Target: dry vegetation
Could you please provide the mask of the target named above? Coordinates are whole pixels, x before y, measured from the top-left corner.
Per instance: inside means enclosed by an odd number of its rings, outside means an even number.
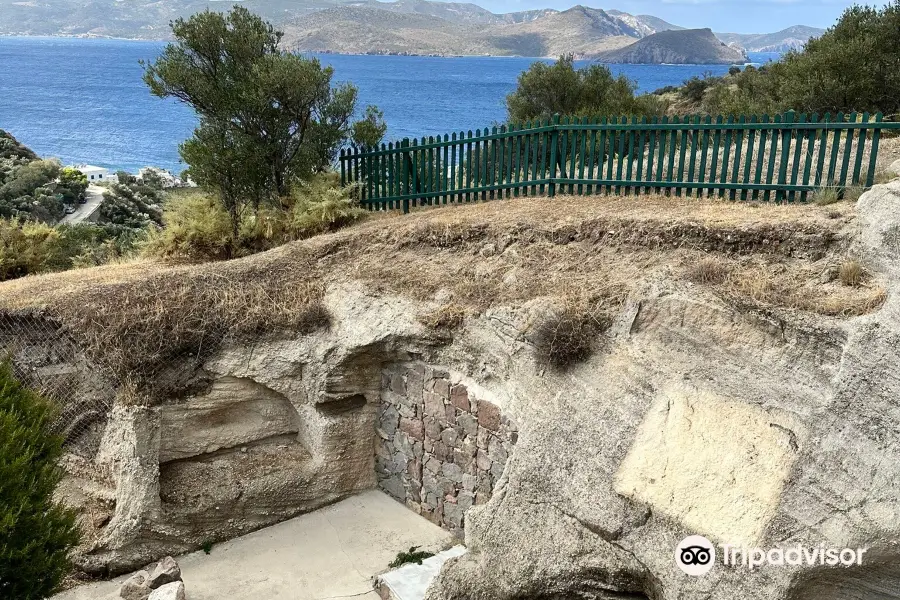
[[[147,261],[22,279],[0,284],[0,312],[40,312],[58,321],[97,358],[121,376],[152,372],[174,356],[190,352],[199,358],[227,336],[260,335],[286,329],[308,331],[328,324],[322,305],[323,292],[329,281],[362,281],[375,292],[400,293],[422,301],[421,322],[436,329],[453,329],[467,316],[497,305],[518,304],[540,297],[560,299],[564,318],[538,325],[547,335],[534,338],[551,341],[537,350],[553,363],[563,337],[568,337],[575,355],[580,351],[571,334],[586,323],[600,328],[634,289],[653,275],[686,279],[685,284],[712,291],[727,300],[767,308],[786,308],[838,316],[859,315],[877,308],[885,296],[875,279],[861,278],[851,285],[841,283],[845,276],[823,277],[823,272],[845,260],[846,228],[854,216],[852,204],[782,206],[666,197],[571,197],[516,199],[455,208],[420,210],[408,216],[386,214],[339,232],[319,236],[239,260],[193,266],[171,266]]]

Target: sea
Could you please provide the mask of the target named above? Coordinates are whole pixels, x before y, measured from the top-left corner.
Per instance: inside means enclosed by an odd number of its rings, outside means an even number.
[[[0,126],[43,157],[57,157],[65,164],[89,164],[133,172],[151,164],[178,173],[184,168],[178,155],[178,144],[190,136],[198,120],[190,108],[175,101],[152,96],[142,80],[141,60],[153,61],[165,46],[163,42],[102,39],[27,37],[0,37]],[[334,69],[334,81],[351,82],[358,87],[360,110],[370,103],[380,107],[388,125],[388,141],[484,128],[505,120],[505,96],[515,89],[518,75],[537,59],[516,57],[435,57],[311,54]],[[726,73],[728,65],[610,65],[612,70],[633,80],[641,93],[680,83],[696,75]],[[778,53],[750,53],[753,64],[779,59]]]

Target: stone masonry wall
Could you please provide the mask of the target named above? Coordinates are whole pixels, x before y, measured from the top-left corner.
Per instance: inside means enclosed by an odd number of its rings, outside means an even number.
[[[462,530],[464,512],[474,504],[486,504],[502,473],[511,450],[517,439],[517,428],[494,404],[477,398],[461,383],[452,383],[448,371],[418,363],[394,366],[383,371],[381,402],[377,421],[376,472],[380,488],[412,509],[437,524],[451,530]]]

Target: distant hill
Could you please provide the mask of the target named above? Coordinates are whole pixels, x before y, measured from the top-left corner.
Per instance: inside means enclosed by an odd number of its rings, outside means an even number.
[[[529,56],[540,57],[572,53],[579,57],[594,57],[605,51],[626,46],[641,36],[642,32],[625,21],[602,10],[579,6],[561,12],[549,11],[529,19],[498,15],[506,22],[485,24],[457,15],[455,21],[418,12],[406,13],[367,5],[334,8],[297,18],[283,25],[285,40],[289,47],[301,51],[346,53]]]
[[[599,61],[611,63],[654,64],[725,64],[744,63],[749,60],[743,51],[725,44],[717,38],[710,29],[691,29],[662,31],[643,38],[623,48],[604,52],[597,56]]]
[[[350,53],[403,53],[407,54],[556,56],[570,52],[579,57],[590,58],[660,32],[684,29],[651,15],[633,15],[620,11],[577,6],[561,11],[549,8],[497,14],[469,2],[440,2],[429,0],[397,0],[393,2],[374,0],[240,0],[241,4],[282,28],[291,47],[301,50]],[[208,9],[222,12],[233,4],[229,0],[0,0],[0,35],[87,36],[170,40],[169,21]],[[718,34],[725,43],[735,43],[751,50],[794,47],[823,31],[801,25],[773,34]]]
[[[718,33],[714,34],[726,44],[735,43],[749,51],[760,52],[767,52],[771,51],[780,52],[799,49],[811,38],[821,36],[826,30],[802,25],[796,25],[774,33],[766,34],[752,34]]]

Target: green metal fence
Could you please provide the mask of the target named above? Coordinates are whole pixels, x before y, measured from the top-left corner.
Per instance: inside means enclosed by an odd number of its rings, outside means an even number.
[[[845,188],[872,186],[881,131],[900,128],[900,123],[882,122],[882,114],[850,113],[799,115],[791,111],[777,116],[706,117],[616,118],[597,120],[555,117],[551,120],[413,140],[384,144],[379,148],[348,148],[340,153],[341,182],[360,185],[362,205],[375,209],[401,209],[406,212],[413,206],[471,202],[496,198],[560,194],[620,194],[667,193],[677,196],[705,196],[745,200],[806,201],[810,192],[823,187]]]

